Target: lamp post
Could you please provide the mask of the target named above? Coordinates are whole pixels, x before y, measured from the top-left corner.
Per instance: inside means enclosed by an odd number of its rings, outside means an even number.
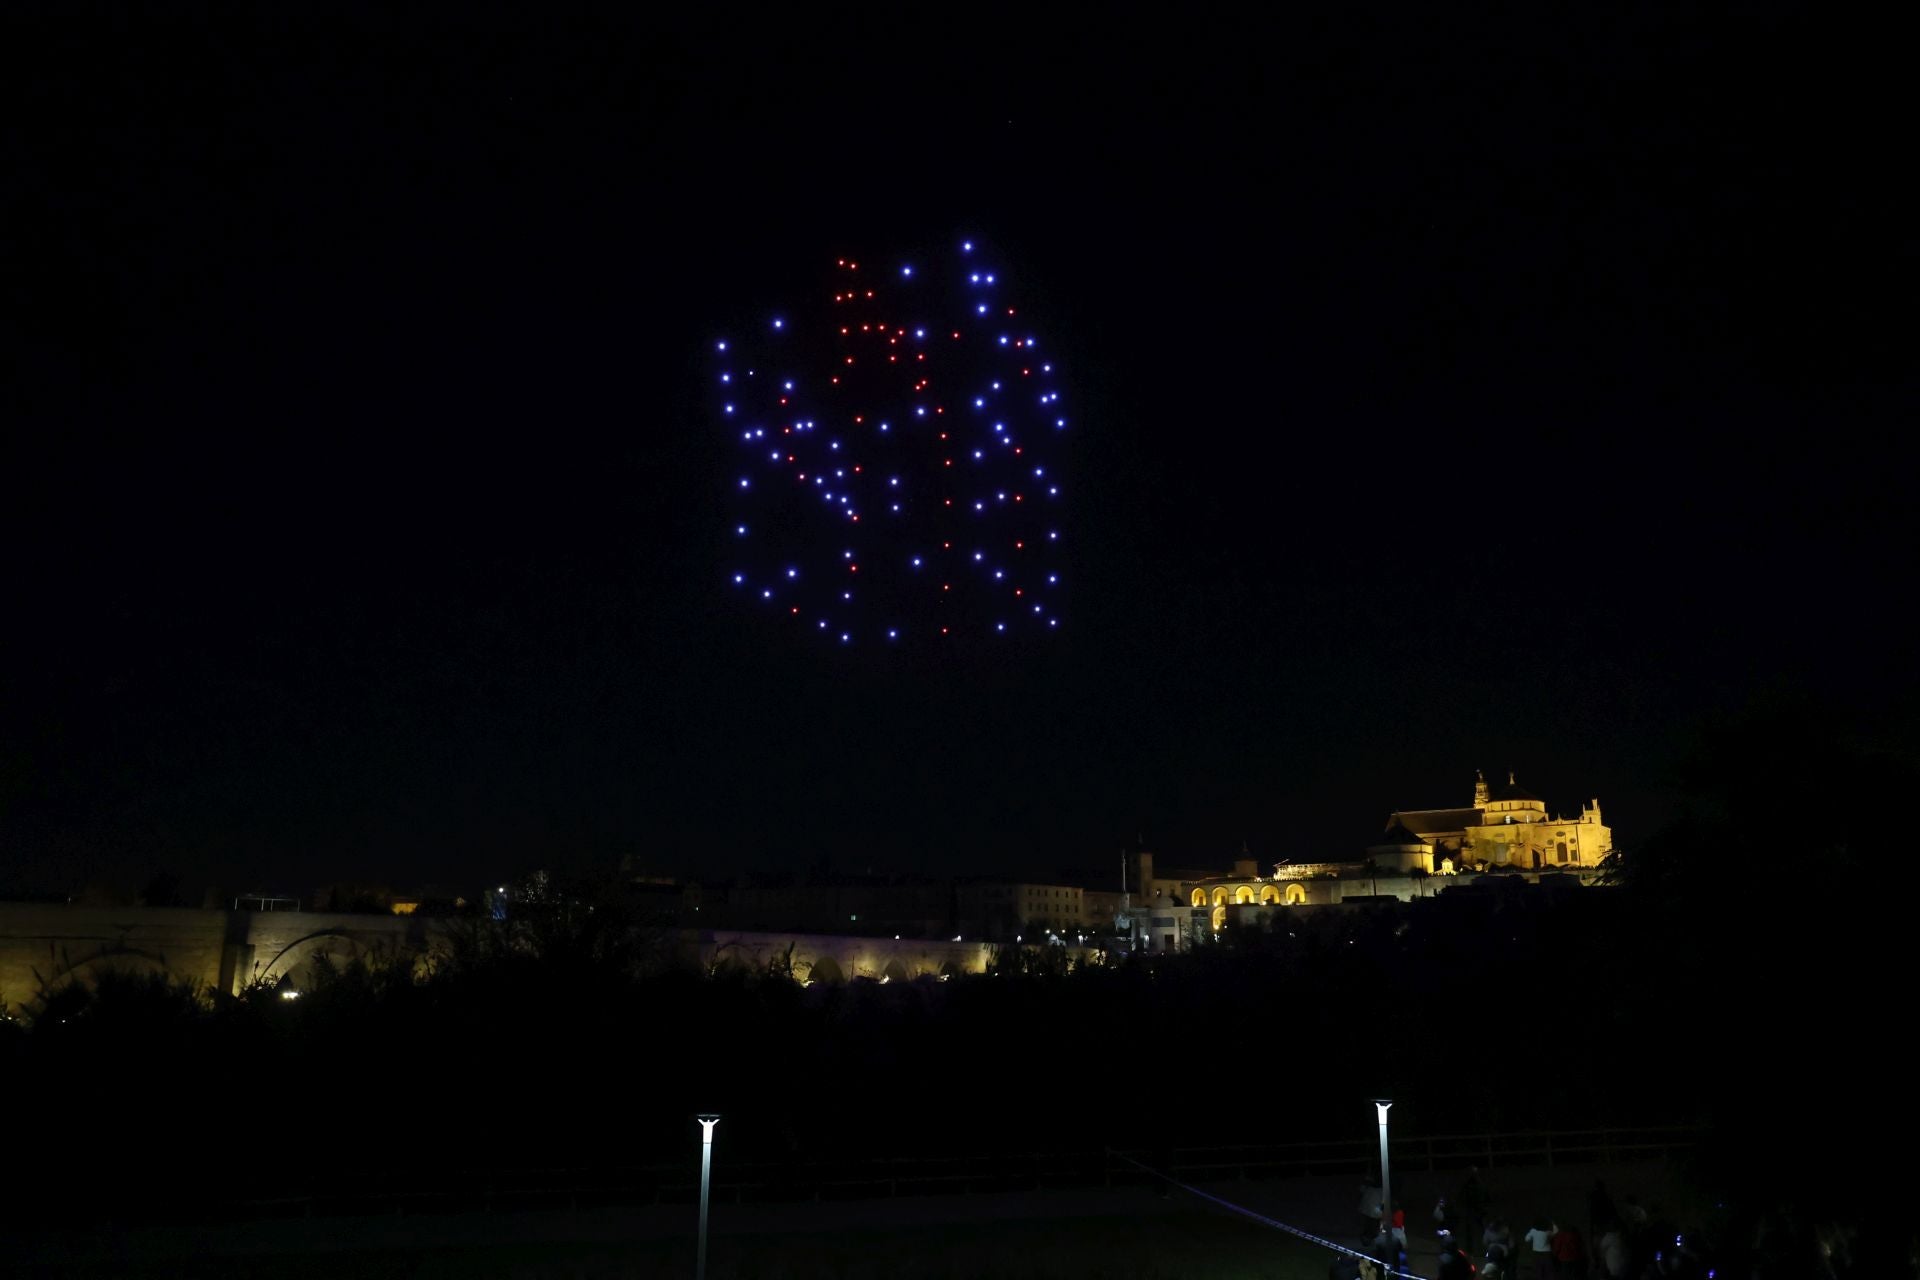
[[[697,1264],[696,1280],[705,1280],[708,1212],[712,1142],[714,1128],[721,1116],[711,1113],[702,1113],[695,1118],[702,1127],[702,1147]]]
[[[1377,1114],[1380,1150],[1382,1206],[1382,1228],[1389,1241],[1393,1241],[1392,1230],[1393,1203],[1391,1195],[1388,1142],[1388,1111],[1393,1104],[1390,1099],[1374,1099]]]

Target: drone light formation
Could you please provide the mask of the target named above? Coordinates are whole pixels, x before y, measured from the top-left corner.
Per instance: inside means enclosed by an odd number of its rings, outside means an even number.
[[[993,643],[1060,629],[1062,596],[1063,492],[1058,461],[1069,422],[1052,364],[1033,360],[1037,341],[980,245],[966,240],[937,267],[930,255],[886,265],[836,259],[816,306],[785,310],[713,343],[716,417],[741,450],[732,460],[725,577],[745,607],[840,646]]]

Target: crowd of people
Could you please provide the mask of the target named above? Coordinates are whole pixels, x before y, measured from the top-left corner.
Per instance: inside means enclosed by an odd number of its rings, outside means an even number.
[[[1571,1218],[1533,1217],[1520,1226],[1498,1213],[1477,1168],[1469,1168],[1454,1191],[1436,1199],[1427,1231],[1436,1243],[1439,1280],[1587,1280],[1674,1280],[1708,1276],[1713,1270],[1700,1243],[1666,1217],[1657,1203],[1645,1207],[1631,1194],[1617,1202],[1600,1178],[1588,1191],[1584,1229]],[[1370,1260],[1385,1275],[1412,1270],[1404,1205],[1385,1205],[1377,1180],[1363,1183],[1359,1207],[1361,1240]],[[1365,1276],[1371,1268],[1358,1258],[1335,1263],[1334,1274]]]

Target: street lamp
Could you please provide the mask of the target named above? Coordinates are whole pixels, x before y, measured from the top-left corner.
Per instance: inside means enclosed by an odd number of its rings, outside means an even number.
[[[702,1127],[702,1147],[697,1266],[696,1280],[705,1280],[708,1212],[711,1158],[713,1131],[721,1117],[713,1113],[702,1113],[695,1118]]]
[[[1392,1241],[1393,1202],[1391,1195],[1388,1143],[1388,1112],[1393,1103],[1388,1099],[1374,1099],[1377,1114],[1380,1150],[1382,1206],[1382,1228],[1388,1239]]]

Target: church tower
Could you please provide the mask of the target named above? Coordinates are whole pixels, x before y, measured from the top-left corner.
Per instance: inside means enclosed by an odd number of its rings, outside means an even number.
[[[1482,771],[1476,769],[1476,781],[1474,790],[1473,807],[1483,809],[1489,804],[1489,789]]]

